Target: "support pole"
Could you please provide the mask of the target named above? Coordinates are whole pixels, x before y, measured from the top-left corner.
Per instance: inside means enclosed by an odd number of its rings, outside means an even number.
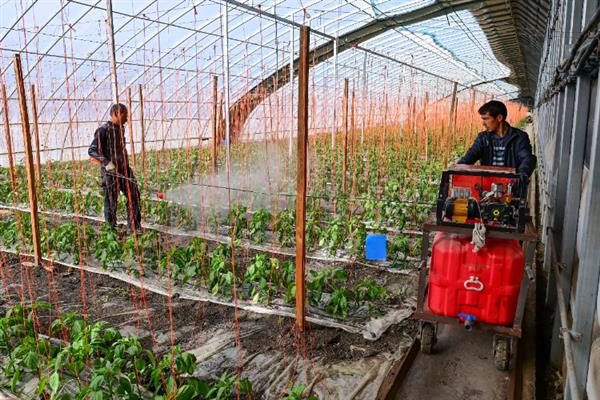
[[[222,18],[223,40],[223,66],[224,80],[223,84],[224,96],[224,109],[225,127],[226,149],[226,169],[229,177],[231,172],[230,153],[231,140],[230,133],[231,129],[230,112],[230,76],[229,53],[228,9],[229,5],[230,4],[226,3],[223,6]]]
[[[342,175],[342,192],[345,192],[346,188],[347,162],[348,154],[348,133],[349,123],[348,119],[349,115],[348,108],[348,78],[344,78],[343,117],[344,128],[343,145],[343,152]]]
[[[305,230],[307,175],[307,153],[308,131],[308,86],[309,64],[309,42],[310,28],[306,26],[302,26],[300,32],[300,50],[298,80],[298,123],[297,156],[297,186],[296,209],[296,274],[295,278],[296,286],[296,318],[297,328],[300,333],[304,332],[305,318],[305,307],[306,303],[305,298]]]
[[[452,95],[451,102],[450,113],[448,127],[448,137],[450,143],[446,143],[446,147],[444,164],[446,168],[448,164],[449,154],[449,150],[453,145],[453,137],[455,129],[455,121],[457,93],[457,82],[454,82]]]
[[[362,146],[364,143],[364,139],[366,115],[367,106],[366,105],[366,100],[367,88],[366,90],[367,82],[367,53],[365,53],[364,58],[363,68],[362,85],[362,99],[361,122],[361,140],[360,142]]]
[[[139,102],[140,118],[141,150],[141,159],[143,175],[146,176],[146,164],[145,141],[145,131],[144,112],[144,108],[143,95],[142,86],[140,83],[138,86]]]
[[[290,109],[289,107],[290,118],[288,151],[288,155],[291,159],[292,154],[293,144],[294,116],[294,92],[293,88],[294,76],[294,28],[293,24],[290,28],[290,65],[289,76],[290,98]],[[291,19],[294,20],[294,14],[292,11]]]
[[[335,133],[337,128],[336,123],[337,112],[336,108],[337,104],[337,91],[338,69],[337,65],[338,51],[338,42],[336,37],[333,41],[333,52],[334,82],[333,108],[333,112],[332,114],[333,120],[331,132],[331,148],[335,148]]]
[[[37,102],[36,97],[35,85],[31,84],[30,88],[32,111],[34,126],[34,134],[36,157],[35,169],[36,175],[36,179],[39,183],[40,191],[43,186],[42,181],[41,165],[40,154],[39,125],[38,120]]]
[[[350,134],[351,152],[353,156],[354,159],[355,156],[356,147],[355,134],[355,93],[354,89],[355,85],[353,82],[353,89],[351,97],[350,110]]]
[[[12,142],[10,130],[10,124],[8,106],[8,98],[6,92],[6,88],[4,84],[2,86],[2,92],[4,115],[5,135],[7,147],[7,153],[9,166],[9,170],[11,183],[11,188],[14,192],[16,188],[16,184],[14,166],[13,152],[12,147]]]
[[[214,74],[213,79],[213,104],[212,127],[212,138],[211,157],[213,174],[216,174],[217,170],[217,157],[218,135],[217,136],[219,120],[218,122],[218,107],[219,103],[218,96],[218,76]]]
[[[39,224],[37,204],[37,200],[33,162],[32,148],[30,130],[29,119],[26,101],[25,88],[20,57],[17,53],[14,58],[15,75],[20,109],[21,119],[21,124],[23,135],[23,140],[25,155],[25,160],[29,198],[31,213],[31,223],[32,239],[34,251],[34,260],[36,265],[41,265],[42,257],[42,253],[40,241]]]
[[[106,0],[107,8],[107,27],[107,41],[109,45],[109,50],[111,62],[110,70],[111,76],[111,87],[112,91],[113,101],[116,105],[119,101],[117,72],[116,61],[116,52],[114,38],[113,11],[112,13],[112,0]]]
[[[128,129],[130,145],[130,150],[134,167],[135,169],[137,166],[135,148],[134,140],[133,136],[132,113],[131,93],[131,89],[129,86],[127,89],[127,97],[128,119]]]

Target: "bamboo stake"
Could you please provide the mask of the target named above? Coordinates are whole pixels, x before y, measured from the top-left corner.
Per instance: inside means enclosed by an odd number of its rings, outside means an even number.
[[[33,120],[34,122],[34,135],[36,155],[36,162],[35,167],[36,175],[36,179],[39,183],[39,187],[41,191],[42,186],[41,160],[40,159],[40,147],[39,128],[38,119],[37,104],[35,86],[33,83],[30,87]]]
[[[40,241],[39,222],[38,216],[37,199],[35,180],[35,173],[33,163],[32,147],[28,112],[27,108],[25,90],[20,56],[15,54],[14,59],[15,75],[20,109],[24,148],[25,152],[25,161],[29,198],[31,213],[31,223],[32,239],[34,251],[34,260],[36,265],[41,265],[42,257],[42,253]]]
[[[7,154],[9,165],[9,171],[11,183],[11,188],[14,192],[16,188],[16,182],[15,175],[13,154],[11,134],[10,130],[10,126],[8,106],[8,98],[6,92],[6,88],[4,84],[2,86],[2,91],[4,114],[5,135],[7,146]]]
[[[128,129],[130,145],[130,150],[134,167],[134,170],[137,166],[136,155],[135,150],[135,146],[133,136],[132,114],[131,97],[131,89],[129,86],[127,89],[127,98],[128,120]]]
[[[446,168],[448,166],[449,156],[450,147],[454,145],[454,126],[456,109],[457,83],[455,82],[453,86],[452,98],[451,103],[449,119],[448,130],[448,135],[450,140],[450,144],[446,146],[445,153],[444,164]]]
[[[218,87],[218,76],[214,74],[213,79],[213,104],[212,127],[212,133],[211,154],[212,170],[215,175],[217,171],[217,162],[218,130],[218,126],[219,122],[218,117]]]
[[[353,156],[354,159],[356,151],[355,134],[355,92],[353,89],[351,97],[350,116],[350,128],[351,138],[350,143],[351,141],[351,152]],[[354,88],[354,83],[353,86]]]
[[[144,111],[144,107],[143,94],[142,85],[140,84],[138,85],[139,103],[140,114],[141,144],[141,155],[142,159],[141,159],[143,175],[146,176],[146,163],[145,140],[145,132]]]
[[[109,44],[110,50],[111,65],[110,69],[111,79],[111,85],[113,100],[116,105],[119,101],[117,72],[116,59],[116,54],[114,36],[114,25],[113,21],[112,0],[106,0],[107,10],[106,8],[107,14],[106,24],[107,32],[107,40]]]
[[[347,161],[348,153],[348,119],[349,115],[348,110],[348,78],[344,78],[344,83],[343,111],[344,134],[343,139],[343,149],[342,172],[342,192],[345,192],[346,188]]]

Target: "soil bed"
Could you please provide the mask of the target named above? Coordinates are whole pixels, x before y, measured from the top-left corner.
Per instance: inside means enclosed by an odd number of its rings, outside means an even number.
[[[416,332],[416,325],[410,318],[392,326],[376,341],[369,341],[358,335],[334,329],[308,324],[305,346],[297,339],[294,319],[237,310],[237,330],[236,325],[236,313],[233,308],[214,304],[166,297],[146,291],[143,296],[140,289],[105,276],[56,266],[52,274],[42,269],[21,264],[18,257],[3,252],[2,274],[3,286],[0,304],[3,310],[23,299],[27,302],[32,299],[52,303],[52,313],[63,313],[69,311],[84,312],[84,303],[87,317],[91,321],[104,320],[117,327],[123,334],[142,337],[144,343],[159,353],[168,351],[174,343],[199,356],[199,377],[215,380],[223,369],[234,370],[241,365],[241,376],[250,376],[258,398],[275,398],[289,388],[290,382],[313,383],[315,392],[323,395],[332,394],[333,398],[344,398],[350,389],[332,388],[332,377],[322,377],[319,367],[323,362],[331,369],[341,371],[340,363],[381,363],[386,359],[401,357]],[[266,362],[267,358],[278,359],[279,373],[272,374],[271,378],[285,375],[289,379],[274,379],[279,385],[261,381],[261,371],[255,370],[257,363]],[[378,379],[374,379],[359,390],[356,398],[369,398],[377,389]],[[363,372],[356,368],[356,376],[345,369],[348,381],[360,382]],[[214,354],[207,350],[207,345],[221,339],[220,349],[213,346]],[[283,371],[290,363],[294,364],[293,371]],[[235,331],[240,332],[239,339],[235,339]]]

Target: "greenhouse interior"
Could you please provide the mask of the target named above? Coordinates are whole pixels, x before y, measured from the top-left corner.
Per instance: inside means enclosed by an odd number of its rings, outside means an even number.
[[[545,399],[600,400],[600,0],[0,0],[0,399],[323,399]]]

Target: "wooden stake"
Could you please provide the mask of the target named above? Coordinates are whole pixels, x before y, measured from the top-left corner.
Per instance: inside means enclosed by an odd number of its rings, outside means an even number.
[[[134,167],[135,169],[137,166],[135,148],[134,140],[133,136],[132,113],[131,93],[131,89],[129,86],[127,89],[127,97],[128,119],[128,127],[130,146],[130,150]]]
[[[351,96],[350,115],[350,134],[351,152],[354,158],[356,150],[355,133],[355,92],[354,89]]]
[[[350,139],[351,144],[352,162],[352,172],[351,170],[352,180],[351,197],[355,197],[356,189],[356,149],[357,147],[355,135],[355,91],[353,90],[351,98],[351,115],[350,122],[351,126],[350,130],[351,134],[351,141]]]
[[[298,80],[298,116],[297,155],[297,187],[296,210],[296,274],[295,278],[296,286],[296,318],[297,328],[299,332],[304,332],[305,318],[305,249],[305,233],[306,199],[308,125],[308,85],[309,63],[309,42],[310,28],[306,26],[302,26],[300,32],[300,50]]]
[[[16,187],[16,183],[14,167],[14,163],[12,147],[12,142],[10,130],[10,126],[8,106],[8,100],[6,92],[6,88],[4,84],[2,86],[2,91],[4,114],[5,135],[7,146],[7,153],[9,165],[9,169],[11,184],[11,188],[14,192]]]
[[[218,76],[214,74],[213,79],[213,104],[212,127],[212,139],[211,156],[213,173],[216,174],[217,170],[217,157],[218,135],[218,126],[219,122],[218,117],[218,107],[219,103],[218,96]]]
[[[223,109],[223,104],[224,94],[225,93],[221,92],[220,100],[218,110],[218,131],[217,133],[218,141],[219,143],[225,137],[223,136],[224,130]]]
[[[454,146],[454,125],[456,109],[457,91],[457,83],[455,82],[453,86],[452,98],[451,103],[449,119],[448,131],[449,143],[446,144],[445,155],[445,160],[444,164],[446,168],[448,166],[449,156],[450,147]]]
[[[144,106],[143,98],[142,85],[140,84],[138,85],[139,101],[140,118],[141,140],[141,155],[142,159],[141,159],[143,175],[146,176],[146,164],[145,141],[145,136],[144,113]]]
[[[38,187],[41,190],[43,186],[42,183],[41,162],[40,157],[40,151],[39,128],[38,119],[37,104],[35,86],[33,83],[30,87],[32,110],[33,119],[34,125],[34,134],[36,157],[35,171],[36,173],[36,179],[39,183]]]
[[[118,83],[117,74],[116,57],[116,53],[114,35],[113,10],[112,12],[112,0],[106,0],[106,5],[107,17],[106,21],[107,35],[107,41],[109,45],[109,50],[111,63],[110,67],[111,85],[113,101],[115,104],[119,103]]]
[[[21,62],[19,54],[15,54],[14,58],[14,62],[16,81],[20,109],[24,148],[25,152],[25,160],[29,198],[31,213],[31,221],[32,239],[34,250],[34,258],[36,265],[41,265],[42,255],[40,240],[39,225],[37,203],[37,198],[34,171],[29,119],[26,101]]]
[[[342,192],[345,192],[346,186],[347,163],[348,143],[348,113],[348,78],[345,78],[344,82],[343,103],[343,121],[344,125],[343,148],[342,173]]]

